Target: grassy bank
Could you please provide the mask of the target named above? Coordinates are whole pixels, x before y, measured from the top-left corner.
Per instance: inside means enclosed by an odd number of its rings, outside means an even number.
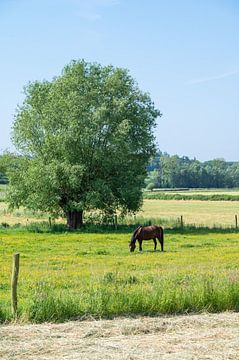
[[[168,192],[160,191],[147,191],[143,193],[144,199],[167,200],[189,200],[212,201],[239,201],[239,196],[238,192],[234,191],[228,192],[219,191],[217,192],[207,191],[209,192],[201,191],[196,192],[194,191],[189,191],[185,192],[177,191],[179,192],[167,191]]]
[[[20,251],[20,259],[18,319],[36,322],[51,321],[55,322],[90,315],[96,318],[109,318],[120,315],[129,315],[146,314],[150,315],[208,311],[239,310],[238,233],[195,232],[187,233],[165,232],[165,252],[153,252],[153,241],[143,242],[143,253],[129,253],[128,244],[131,233],[45,233],[41,234],[9,229],[0,231],[1,270],[0,277],[0,321],[11,320],[10,307],[10,282],[12,254]]]

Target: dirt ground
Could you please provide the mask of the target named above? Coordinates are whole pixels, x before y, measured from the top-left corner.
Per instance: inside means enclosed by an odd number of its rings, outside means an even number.
[[[140,317],[135,319],[123,318],[112,320],[89,320],[69,322],[62,324],[48,324],[34,325],[30,324],[16,325],[0,325],[0,359],[43,360],[53,359],[66,360],[64,359],[103,360],[113,359],[128,360],[154,359],[167,360],[178,359],[183,360],[196,359],[209,359],[218,360],[239,359],[239,313],[224,313],[220,314],[209,314],[167,317]]]

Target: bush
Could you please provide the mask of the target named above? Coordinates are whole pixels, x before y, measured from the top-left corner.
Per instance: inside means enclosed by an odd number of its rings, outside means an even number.
[[[146,188],[146,190],[154,190],[152,189],[156,186],[155,185],[154,183],[149,183]]]

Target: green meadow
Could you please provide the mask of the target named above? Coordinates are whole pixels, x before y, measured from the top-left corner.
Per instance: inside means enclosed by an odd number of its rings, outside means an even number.
[[[128,242],[132,232],[109,232],[104,234],[87,232],[65,233],[34,233],[23,230],[9,230],[0,232],[0,317],[1,321],[12,320],[10,309],[10,284],[12,260],[12,253],[20,252],[20,267],[18,293],[18,320],[36,322],[51,321],[55,322],[90,316],[97,318],[111,318],[115,316],[122,316],[172,314],[207,311],[216,312],[227,310],[239,311],[239,275],[238,271],[239,243],[238,233],[228,232],[221,233],[204,231],[184,232],[165,230],[165,252],[153,251],[153,241],[143,241],[143,253],[138,252],[138,246],[134,253],[129,253]]]
[[[6,187],[0,186],[0,193],[0,282],[0,322],[16,320],[11,313],[11,285],[12,255],[16,252],[20,252],[20,268],[18,288],[18,306],[17,321],[42,322],[46,321],[57,322],[72,319],[83,319],[91,316],[95,318],[111,318],[117,316],[176,314],[202,311],[217,312],[228,310],[239,311],[239,273],[238,269],[239,247],[239,233],[235,226],[235,216],[238,212],[239,201],[166,200],[144,199],[143,208],[137,215],[123,219],[119,218],[118,227],[96,224],[75,232],[68,232],[60,219],[50,228],[48,222],[48,216],[22,209],[10,213],[4,200]],[[135,253],[130,253],[128,245],[134,227],[139,223],[146,224],[150,222],[164,225],[165,231],[165,252],[153,251],[153,241],[144,241],[142,254],[137,247]],[[183,216],[184,228],[180,227],[179,218]]]

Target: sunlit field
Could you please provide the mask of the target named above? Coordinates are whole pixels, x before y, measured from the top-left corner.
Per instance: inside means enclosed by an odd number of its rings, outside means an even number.
[[[183,215],[183,221],[185,225],[191,225],[211,227],[235,227],[235,215],[239,215],[239,201],[209,201],[187,200],[153,200],[145,199],[141,214],[145,217],[151,217],[171,220],[172,224]]]
[[[239,220],[239,201],[209,201],[187,200],[154,200],[144,199],[142,210],[134,216],[129,217],[122,222],[130,223],[139,222],[139,223],[152,219],[153,222],[158,222],[166,226],[176,226],[179,222],[180,217],[183,216],[183,221],[185,225],[192,225],[210,227],[235,227],[235,215],[238,215]],[[6,203],[0,201],[0,223],[6,223],[10,225],[20,224],[23,225],[28,225],[32,222],[48,221],[49,217],[49,214],[33,213],[33,212],[22,208],[10,212]],[[64,222],[64,219],[60,219],[56,222]]]
[[[31,211],[23,208],[17,209],[13,211],[9,211],[8,206],[5,202],[0,202],[0,224],[6,224],[11,226],[17,224],[26,226],[32,222],[43,221],[43,220],[47,221],[50,215],[38,213],[34,213]]]
[[[239,311],[239,274],[238,270],[239,244],[238,231],[235,227],[235,216],[239,208],[239,202],[235,201],[157,200],[144,199],[143,210],[128,219],[124,219],[124,224],[131,224],[131,227],[120,227],[120,217],[118,228],[87,228],[74,232],[69,232],[62,226],[58,231],[41,224],[42,220],[47,224],[48,214],[36,214],[23,209],[16,210],[12,213],[8,212],[4,198],[0,203],[0,321],[12,320],[10,296],[10,285],[12,261],[12,253],[20,252],[20,267],[18,293],[18,320],[36,322],[51,321],[55,322],[90,316],[97,318],[111,318],[115,316],[173,314],[204,311],[217,312],[227,310]],[[130,254],[128,244],[135,224],[146,221],[163,224],[165,231],[165,252],[153,251],[153,241],[144,241],[142,254],[138,249]],[[182,215],[184,227],[177,226]],[[31,225],[32,221],[40,225]],[[189,225],[197,225],[198,229]]]
[[[10,282],[12,254],[20,251],[19,300],[19,306],[18,315],[20,319],[39,322],[44,321],[61,321],[71,318],[89,315],[99,318],[121,315],[182,313],[186,312],[234,310],[239,310],[239,284],[238,261],[239,252],[238,241],[238,234],[201,233],[185,234],[166,232],[165,237],[165,252],[153,252],[153,241],[143,242],[143,253],[138,252],[138,247],[134,253],[129,252],[128,243],[131,233],[96,234],[92,233],[35,234],[24,232],[2,231],[0,246],[1,255],[0,292],[0,316],[2,320],[11,319],[10,310]]]
[[[201,227],[233,228],[236,226],[235,221],[235,215],[238,215],[238,223],[239,221],[239,201],[210,201],[188,200],[156,200],[144,199],[142,210],[138,212],[135,216],[130,216],[123,219],[118,218],[119,224],[124,223],[131,224],[152,222],[159,223],[167,227],[175,227],[179,225],[180,217],[183,216],[183,222],[185,226],[190,225]],[[49,221],[49,214],[33,213],[32,211],[21,208],[10,212],[6,203],[4,202],[0,202],[0,224],[6,224],[12,226],[17,224],[19,225],[27,226],[33,222]],[[55,221],[58,222],[64,223],[64,219],[59,219]]]

